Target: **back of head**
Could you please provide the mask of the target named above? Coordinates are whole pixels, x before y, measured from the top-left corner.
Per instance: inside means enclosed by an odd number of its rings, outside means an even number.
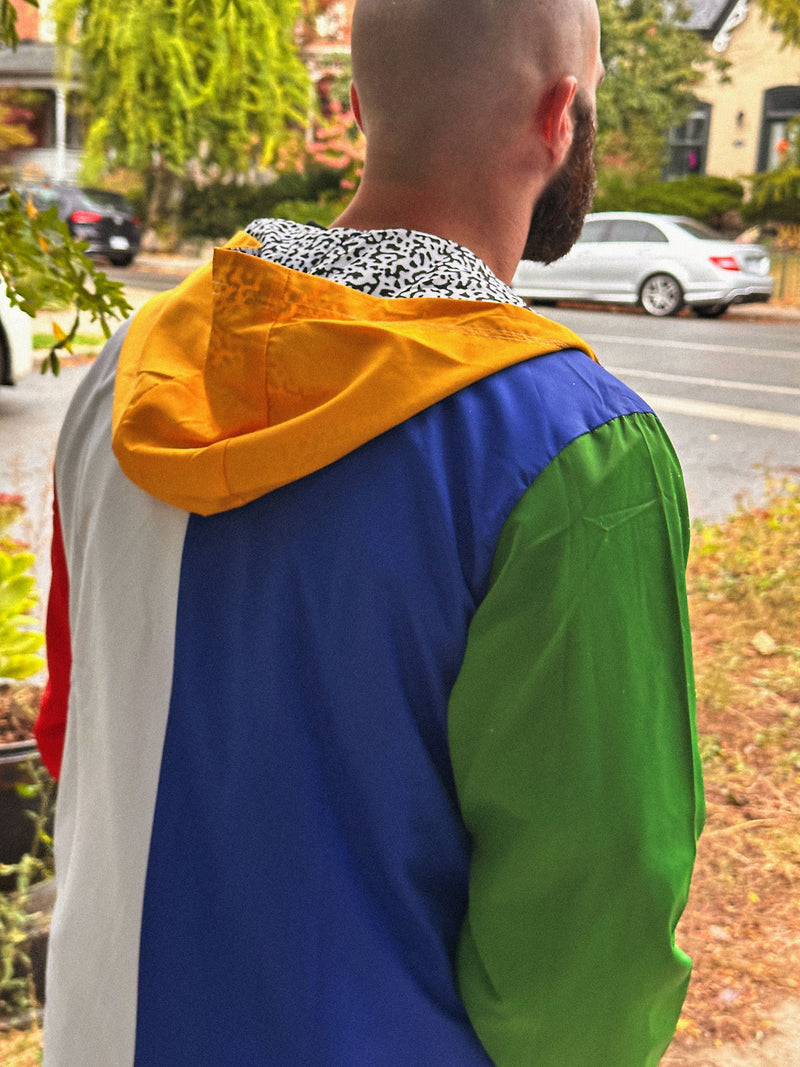
[[[586,47],[586,11],[595,10],[594,0],[563,0],[558,5],[549,0],[357,0],[352,29],[353,76],[367,138],[394,145],[397,154],[413,150],[414,157],[490,148],[497,138],[509,134],[530,112],[531,102],[549,80],[576,71]]]

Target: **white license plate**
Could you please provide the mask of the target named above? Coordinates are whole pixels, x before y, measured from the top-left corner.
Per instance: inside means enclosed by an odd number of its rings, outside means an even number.
[[[109,245],[112,250],[123,251],[127,251],[130,247],[130,243],[127,237],[119,235],[115,235],[110,237]]]

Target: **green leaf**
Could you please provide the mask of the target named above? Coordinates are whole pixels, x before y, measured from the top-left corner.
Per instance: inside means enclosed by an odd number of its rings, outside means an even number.
[[[0,654],[0,677],[16,680],[20,680],[30,677],[45,667],[45,661],[42,657],[31,655],[11,656],[7,658]]]
[[[24,604],[28,601],[30,593],[35,583],[33,577],[28,575],[16,575],[0,583],[0,617],[19,612]]]

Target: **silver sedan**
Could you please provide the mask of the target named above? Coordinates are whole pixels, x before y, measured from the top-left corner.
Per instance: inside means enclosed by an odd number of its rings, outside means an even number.
[[[763,246],[727,240],[693,219],[676,216],[631,212],[607,212],[588,215],[578,242],[565,257],[549,265],[522,260],[512,282],[512,288],[521,297],[542,303],[559,299],[641,305],[648,314],[659,316],[674,315],[684,304],[701,317],[719,317],[734,303],[767,301],[773,293],[769,254]]]

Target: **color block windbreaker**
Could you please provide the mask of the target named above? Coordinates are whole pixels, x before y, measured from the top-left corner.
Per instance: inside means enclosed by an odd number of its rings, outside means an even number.
[[[60,779],[56,836],[58,898],[50,937],[44,1063],[56,1067],[640,1067],[657,1064],[673,1033],[687,986],[690,962],[675,945],[674,929],[686,901],[702,808],[684,578],[688,522],[679,466],[658,419],[638,396],[602,369],[576,335],[520,306],[446,298],[384,299],[247,254],[243,236],[173,292],[155,297],[107,346],[74,398],[58,447],[53,582],[48,619],[49,687],[37,729],[41,752]]]

